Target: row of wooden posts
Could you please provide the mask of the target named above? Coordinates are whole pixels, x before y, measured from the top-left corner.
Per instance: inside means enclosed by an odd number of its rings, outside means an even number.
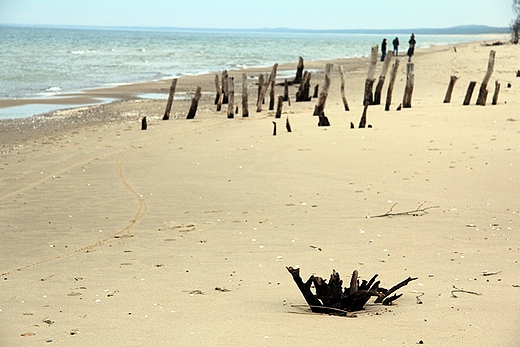
[[[369,105],[380,105],[383,87],[390,65],[394,59],[393,52],[389,51],[385,59],[374,93],[373,87],[376,80],[375,75],[378,58],[378,46],[372,46],[368,74],[365,83],[363,104],[364,108],[359,127],[365,127],[367,109]],[[296,96],[296,102],[310,101],[310,82],[312,74],[308,71],[304,71],[303,57],[299,57],[295,79],[291,81],[285,80],[284,84],[284,95],[278,95],[275,119],[281,117],[283,102],[288,102],[290,106],[289,85],[300,84]],[[214,102],[218,111],[222,111],[222,104],[228,104],[227,117],[232,119],[238,112],[238,105],[235,109],[235,88],[234,77],[229,77],[226,69],[221,76],[215,74],[215,82],[216,94]],[[258,94],[256,102],[256,112],[261,112],[266,95],[270,88],[270,95],[269,110],[274,110],[276,77],[278,64],[274,64],[270,74],[266,75],[260,74],[258,80]],[[320,117],[318,125],[328,127],[329,123],[324,111],[330,86],[333,64],[326,64],[324,84],[318,96],[319,85],[316,85],[313,97],[319,99],[313,114]],[[406,83],[402,102],[397,109],[406,108],[411,108],[414,83],[414,62],[408,62],[406,68]],[[490,52],[487,72],[481,85],[476,105],[485,105],[488,92],[486,87],[492,75],[495,58],[495,50]],[[390,79],[386,96],[385,111],[389,111],[392,100],[393,90],[400,62],[396,58],[390,71]],[[242,117],[249,117],[247,75],[242,73]],[[177,83],[177,79],[173,79],[170,87],[170,91],[163,120],[169,120]],[[201,87],[197,87],[196,91],[186,118],[191,119],[195,118],[196,113],[201,94]],[[339,69],[341,83],[340,92],[345,111],[349,111],[349,107],[345,92],[345,73],[341,65]],[[444,103],[449,103],[456,82],[459,77],[451,76]],[[469,104],[476,82],[472,81],[469,85],[463,105]],[[497,80],[493,100],[493,105],[497,102],[500,85]],[[288,131],[290,126],[287,121]]]
[[[483,80],[480,86],[479,93],[477,98],[476,105],[485,106],[488,94],[487,86],[493,72],[494,68],[496,52],[493,50],[491,50],[489,55],[488,64],[487,70]],[[445,96],[444,103],[450,103],[453,90],[458,77],[452,75],[450,78],[450,82]],[[475,81],[470,81],[464,98],[463,105],[469,105],[477,82]],[[497,81],[495,81],[495,88],[492,100],[492,105],[496,105],[498,101],[498,97],[500,90],[500,83]]]

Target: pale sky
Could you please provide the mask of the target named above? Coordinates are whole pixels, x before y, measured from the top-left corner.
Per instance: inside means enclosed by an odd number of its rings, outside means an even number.
[[[504,27],[509,26],[514,15],[511,8],[512,0],[324,0],[0,0],[0,24],[107,26],[135,26],[199,28],[269,28],[284,27],[298,29],[397,29],[442,28],[470,24]]]

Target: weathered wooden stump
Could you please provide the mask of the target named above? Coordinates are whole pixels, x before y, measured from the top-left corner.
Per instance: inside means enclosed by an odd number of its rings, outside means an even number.
[[[194,119],[197,111],[199,101],[201,96],[201,87],[197,87],[194,97],[192,98],[192,102],[188,113],[186,119]]]
[[[315,86],[313,96],[312,98],[318,98],[319,94],[319,84],[318,84],[316,85]]]
[[[279,64],[275,63],[272,68],[271,74],[269,76],[267,83],[265,83],[261,90],[259,99],[257,104],[257,108],[256,111],[261,113],[262,109],[262,103],[265,97],[265,95],[269,86],[271,85],[271,81],[275,81],[276,80],[276,76],[278,65]]]
[[[310,83],[312,75],[309,71],[305,71],[299,88],[296,94],[296,102],[306,102],[311,100],[310,93],[309,95],[310,89]]]
[[[174,97],[177,81],[176,77],[174,80],[173,78],[169,91],[169,95],[165,111],[164,115],[162,119],[165,120],[169,120]]]
[[[298,62],[297,68],[296,75],[293,81],[292,80],[292,84],[300,84],[302,81],[303,74],[304,68],[304,61],[302,57],[300,55]]]
[[[229,82],[228,70],[224,70],[222,74],[222,93],[223,97],[222,100],[222,104],[227,104],[228,102],[228,98],[229,86],[228,82]]]
[[[274,110],[275,102],[275,80],[271,80],[270,96],[269,109],[270,111]]]
[[[396,59],[394,64],[393,64],[390,76],[389,86],[388,87],[386,100],[385,107],[385,111],[389,111],[392,99],[393,89],[394,87],[398,69],[400,63],[399,59]]]
[[[243,72],[242,77],[242,117],[247,117],[249,116],[248,103],[248,93],[247,78],[247,74]]]
[[[262,74],[261,73],[258,77],[258,87],[257,96],[257,100],[255,105],[256,105],[260,102],[263,102],[263,100],[260,100],[262,94],[262,90],[264,87],[265,82],[264,81],[264,75]]]
[[[275,116],[275,118],[281,118],[283,105],[283,96],[281,95],[278,96],[277,108]]]
[[[488,65],[486,73],[480,87],[479,92],[476,105],[485,106],[488,93],[487,86],[493,72],[496,52],[493,50],[491,50],[489,56]]]
[[[497,105],[498,101],[498,97],[500,90],[500,83],[497,81],[495,81],[495,89],[492,101],[492,105]]]
[[[330,126],[330,123],[324,112],[323,112],[319,115],[319,119],[318,126],[321,127],[326,127]]]
[[[324,85],[323,86],[322,91],[319,97],[318,103],[315,107],[315,109],[313,115],[318,115],[318,116],[324,113],[325,108],[329,90],[331,82],[331,76],[333,65],[333,64],[328,63],[330,64],[326,64],[325,73]]]
[[[450,82],[444,99],[444,103],[450,103],[452,94],[455,84],[458,79],[458,77],[452,75],[450,78]]]
[[[466,106],[470,104],[470,101],[474,90],[476,85],[476,81],[471,81],[468,86],[464,101],[463,100],[463,105]]]
[[[375,80],[375,73],[378,57],[378,46],[373,46],[371,49],[371,55],[370,59],[369,68],[366,81],[365,80],[365,85],[363,105],[368,101],[369,105],[373,103],[373,87]]]
[[[230,119],[234,118],[235,109],[234,108],[234,93],[235,89],[234,84],[234,77],[229,77],[228,80],[228,107],[227,118]]]
[[[288,116],[286,119],[286,128],[287,132],[290,132],[288,133],[292,132],[292,130],[289,120]]]
[[[389,50],[384,60],[383,67],[381,73],[379,77],[378,83],[375,90],[373,102],[373,105],[380,105],[381,103],[381,95],[384,84],[388,70],[389,67],[393,57],[393,51]]]
[[[412,97],[414,86],[414,63],[408,61],[407,66],[407,70],[406,83],[405,90],[403,98],[403,108],[411,108],[412,102]]]
[[[289,106],[290,105],[289,92],[289,84],[287,79],[285,79],[284,84],[284,92],[283,99],[284,103],[285,101],[289,102]]]
[[[147,130],[147,123],[146,116],[144,116],[141,121],[141,130]]]
[[[344,107],[345,111],[349,111],[348,101],[347,100],[345,92],[345,75],[343,67],[340,64],[339,68],[341,84],[340,87],[340,92]]]
[[[216,94],[214,102],[214,105],[217,105],[219,101],[222,91],[220,84],[220,78],[218,74],[215,74],[215,82]]]
[[[367,102],[365,102],[365,104],[358,128],[365,128],[366,126],[367,111],[368,109],[369,103]]]

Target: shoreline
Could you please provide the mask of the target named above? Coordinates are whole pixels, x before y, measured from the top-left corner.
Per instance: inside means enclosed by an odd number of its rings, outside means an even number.
[[[100,86],[78,91],[58,93],[53,95],[22,98],[4,99],[0,99],[0,111],[7,115],[0,119],[25,118],[55,111],[61,109],[66,109],[74,107],[82,107],[88,105],[96,106],[108,102],[129,99],[135,99],[144,94],[151,94],[158,95],[163,93],[167,95],[170,82],[174,77],[155,80],[143,81],[105,86]],[[229,69],[230,72],[266,71],[271,66],[263,66],[259,67],[254,67]],[[213,75],[219,72],[209,72],[192,75],[185,75],[176,77],[179,80],[197,78],[201,76]],[[280,66],[286,66],[288,70],[296,70],[297,61],[281,63]],[[427,48],[418,49],[416,54],[429,51],[438,47],[446,47],[451,45],[434,45]],[[327,60],[310,60],[305,62],[306,64],[324,65]],[[363,59],[367,56],[363,57],[355,57],[328,59],[337,61],[355,59]],[[503,36],[503,34],[486,34],[487,37],[495,39]],[[470,41],[459,44],[462,45],[480,41]],[[42,106],[47,104],[47,108]],[[294,67],[290,65],[294,63]],[[366,53],[368,57],[369,52]]]
[[[129,115],[133,114],[130,110],[136,103],[154,105],[155,115],[146,114],[149,117],[160,119],[165,107],[172,78],[134,83],[127,83],[114,86],[90,89],[76,93],[60,94],[58,98],[36,99],[0,100],[0,111],[4,105],[18,105],[16,107],[29,107],[42,105],[53,109],[26,117],[0,119],[0,132],[3,144],[18,140],[20,136],[25,139],[31,134],[39,137],[51,128],[62,129],[77,129],[83,127],[87,127],[92,124],[126,122],[130,121],[129,117],[121,117],[113,112],[108,116],[103,116],[103,109],[116,109]],[[222,72],[216,72],[197,75],[183,76],[178,79],[175,104],[185,113],[197,86],[201,86],[203,95],[198,108],[213,108],[213,99],[215,94],[214,75]],[[343,65],[346,71],[347,79],[364,80],[368,67],[369,57],[360,57],[356,58],[340,58],[328,60],[304,61],[305,70],[314,71],[313,84],[320,83],[323,78],[325,63],[331,63],[338,65]],[[229,70],[229,76],[233,76],[237,80],[241,80],[242,73],[247,73],[249,77],[256,78],[261,73],[270,73],[272,66],[254,68]],[[453,45],[440,45],[424,49],[416,50],[415,57],[422,57],[445,51],[452,50]],[[296,73],[297,61],[279,65],[277,76],[281,75],[280,71]],[[482,42],[472,41],[456,45],[460,47],[482,46]],[[164,94],[164,99],[154,98],[150,99],[138,97],[147,94]],[[256,82],[250,85],[250,93],[256,94]],[[354,94],[355,98],[359,97],[360,90],[351,90],[346,93]],[[403,60],[408,60],[404,52],[397,57]],[[382,63],[378,61],[378,72]],[[290,94],[294,97],[295,89]],[[250,96],[250,107],[253,102]],[[142,118],[145,114],[138,113]],[[400,70],[404,71],[402,63]],[[182,100],[176,100],[182,95]],[[138,122],[138,117],[132,120]]]

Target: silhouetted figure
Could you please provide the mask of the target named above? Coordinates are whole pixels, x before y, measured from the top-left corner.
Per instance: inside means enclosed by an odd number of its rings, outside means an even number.
[[[381,57],[381,61],[384,61],[386,56],[387,47],[387,43],[386,39],[387,38],[383,39],[381,46],[382,55]]]
[[[414,54],[414,53],[416,42],[414,34],[412,32],[411,37],[408,43],[409,43],[409,48],[407,54],[409,58],[408,61],[410,62],[412,57]]]
[[[392,43],[393,43],[393,52],[396,57],[398,55],[398,51],[399,41],[398,37],[395,37],[395,38]]]

